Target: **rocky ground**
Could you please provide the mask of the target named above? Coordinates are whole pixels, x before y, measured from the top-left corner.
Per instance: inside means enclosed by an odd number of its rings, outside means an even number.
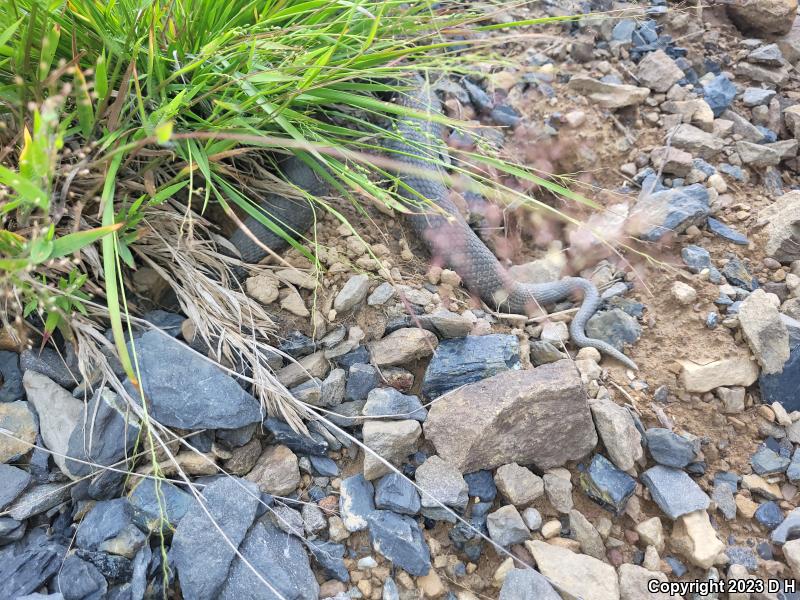
[[[630,9],[622,18],[591,18],[532,31],[537,36],[510,41],[505,50],[515,68],[487,66],[484,80],[438,82],[448,113],[493,127],[449,134],[447,142],[458,149],[489,145],[532,166],[572,175],[571,187],[603,206],[592,211],[533,190],[534,195],[585,222],[571,225],[465,194],[461,203],[470,220],[520,280],[543,281],[578,272],[596,282],[605,302],[587,332],[624,350],[640,365],[637,373],[569,342],[570,302],[552,308],[553,317],[529,319],[494,314],[466,294],[455,272],[424,264],[421,243],[406,236],[400,220],[379,212],[349,213],[363,239],[326,217],[317,229],[326,273],[315,276],[295,252],[285,258],[298,269],[279,267],[247,279],[247,292],[281,318],[284,357],[271,357],[279,380],[295,397],[327,415],[340,429],[309,423],[309,435],[297,433],[278,417],[263,418],[259,404],[238,381],[188,348],[205,350],[193,337],[193,324],[178,313],[155,309],[144,316],[166,332],[138,332],[136,346],[152,418],[182,436],[186,443],[152,450],[140,424],[113,391],[102,389],[85,402],[86,384],[77,376],[70,348],[21,349],[0,335],[0,598],[133,599],[165,597],[315,600],[319,598],[599,599],[669,598],[667,592],[648,590],[648,582],[726,582],[731,592],[681,593],[682,598],[798,598],[788,582],[800,577],[800,348],[800,190],[797,177],[800,130],[800,26],[791,30],[797,1],[764,0],[737,7],[550,2],[490,14],[496,22],[593,10]],[[611,252],[590,231],[618,244],[621,253]],[[530,184],[505,178],[506,185],[529,191]],[[179,469],[193,478],[194,490],[177,476]],[[766,589],[769,579],[781,581],[782,590]]]

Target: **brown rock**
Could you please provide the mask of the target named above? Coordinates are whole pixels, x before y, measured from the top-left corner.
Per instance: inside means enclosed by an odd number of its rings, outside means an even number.
[[[403,328],[395,331],[384,338],[371,344],[370,351],[373,363],[378,367],[400,365],[408,363],[431,355],[438,344],[438,339],[434,333],[420,328]]]
[[[424,426],[425,438],[432,442],[440,456],[464,472],[495,468],[506,463],[531,464],[542,470],[563,465],[568,461],[584,458],[597,444],[597,436],[579,375],[569,361],[559,361],[530,370],[517,371],[511,370],[462,388],[441,398],[432,406]]]
[[[13,460],[27,453],[31,448],[36,439],[37,429],[32,413],[27,402],[23,401],[0,403],[0,428],[9,431],[10,436],[0,434],[0,464]]]
[[[257,484],[262,492],[282,496],[287,495],[295,490],[301,482],[297,456],[287,447],[282,445],[275,445],[267,448],[258,460],[255,466],[249,474],[246,479]]]
[[[283,385],[287,387],[293,387],[313,377],[324,379],[330,369],[330,365],[328,361],[324,356],[324,352],[320,351],[307,356],[296,362],[292,363],[278,371],[277,376],[278,381]]]
[[[796,16],[798,4],[797,0],[735,0],[727,5],[727,12],[730,19],[741,31],[758,36],[783,35],[788,33],[791,29]]]

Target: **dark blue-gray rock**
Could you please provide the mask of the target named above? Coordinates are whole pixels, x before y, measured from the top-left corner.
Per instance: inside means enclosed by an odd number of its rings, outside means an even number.
[[[430,569],[430,552],[418,523],[410,517],[387,511],[374,511],[369,517],[369,536],[373,549],[389,560],[394,566],[402,569],[414,576],[422,576],[427,575]]]
[[[636,488],[636,480],[625,472],[619,469],[601,454],[595,454],[587,470],[580,471],[579,481],[582,489],[590,498],[608,510],[617,515],[621,514],[624,510],[628,500],[634,493]]]
[[[206,487],[203,493],[205,508],[195,501],[180,522],[175,532],[171,550],[184,596],[190,598],[214,600],[220,597],[221,588],[233,579],[229,573],[236,549],[240,546],[255,518],[259,502],[259,490],[255,484],[235,477],[221,477]],[[228,542],[223,538],[222,533],[227,537]]]
[[[370,364],[370,356],[369,351],[366,347],[362,345],[343,355],[332,359],[337,367],[347,370],[355,364]]]
[[[43,530],[39,528],[30,532],[21,540],[11,545],[0,548],[0,598],[12,599],[32,593],[51,579],[60,570],[67,548],[47,538]]]
[[[720,481],[715,481],[711,498],[717,506],[717,508],[722,514],[726,520],[734,520],[736,516],[736,507],[734,493],[735,489],[728,482]]]
[[[81,420],[69,438],[67,455],[77,460],[66,459],[66,466],[73,477],[82,477],[100,469],[97,465],[104,466],[113,466],[124,469],[125,465],[124,459],[129,456],[139,437],[140,428],[138,420],[118,395],[106,388],[101,388],[96,391],[92,398],[85,406]]]
[[[750,461],[754,472],[759,475],[770,475],[778,473],[782,473],[786,471],[790,463],[790,459],[782,456],[769,448],[762,446],[752,455]]]
[[[691,442],[685,438],[665,428],[651,428],[646,431],[645,435],[648,449],[653,459],[658,463],[669,467],[680,468],[684,467],[694,460],[695,454],[693,446]]]
[[[665,514],[674,520],[682,515],[699,510],[706,509],[710,503],[710,499],[690,477],[682,470],[666,467],[662,465],[656,465],[643,473],[640,478],[650,492],[653,499]]]
[[[302,433],[294,431],[285,421],[273,417],[269,417],[264,422],[264,426],[274,437],[277,443],[285,445],[293,451],[299,454],[312,455],[324,455],[328,450],[328,444],[324,439],[311,437]]]
[[[312,468],[317,475],[325,477],[336,477],[339,473],[338,467],[335,461],[325,456],[316,456],[313,455],[309,457]]]
[[[143,319],[173,337],[178,337],[181,333],[181,327],[187,317],[176,313],[166,311],[159,309],[145,312],[142,316]]]
[[[238,448],[247,444],[253,437],[255,433],[257,425],[255,424],[250,424],[239,428],[231,429],[221,429],[216,431],[216,439],[224,444],[229,448]]]
[[[56,579],[55,588],[59,590],[66,600],[101,600],[105,598],[107,590],[107,583],[105,579],[95,566],[81,559],[74,555],[70,555],[65,559]]]
[[[312,339],[298,331],[292,331],[282,340],[278,346],[279,350],[295,359],[298,359],[311,354],[316,351],[316,343]]]
[[[749,245],[749,240],[745,235],[738,231],[726,225],[720,221],[710,216],[707,221],[709,231],[722,238],[739,245]]]
[[[458,387],[490,377],[507,370],[520,368],[519,340],[516,336],[505,334],[492,334],[483,336],[468,336],[461,338],[441,340],[426,370],[423,381],[422,392],[427,398],[435,398]]]
[[[787,515],[777,528],[774,529],[770,535],[771,541],[778,545],[782,545],[787,541],[797,538],[800,533],[800,508],[795,508]]]
[[[111,584],[124,583],[130,580],[133,574],[132,564],[131,560],[126,557],[108,554],[104,552],[94,552],[81,549],[76,549],[75,555],[94,566],[107,581]]]
[[[42,374],[52,380],[65,389],[71,390],[77,386],[82,380],[82,376],[78,373],[73,373],[58,352],[48,346],[40,350],[24,350],[20,355],[20,369],[24,373],[29,370]]]
[[[404,394],[393,388],[376,388],[369,392],[365,406],[361,413],[365,416],[396,420],[413,419],[423,423],[427,417],[427,411],[417,396]]]
[[[800,396],[797,392],[800,387],[800,344],[791,346],[789,358],[785,364],[781,373],[773,374],[766,374],[762,372],[759,378],[759,386],[763,402],[767,404],[778,402],[789,412],[800,410]]]
[[[743,104],[747,107],[754,107],[768,104],[776,94],[775,90],[764,89],[760,88],[748,87],[742,95]]]
[[[106,541],[118,537],[133,521],[133,508],[126,498],[119,498],[114,500],[104,501],[96,503],[79,524],[76,535],[75,544],[80,548],[92,551],[98,550]]]
[[[204,429],[234,429],[263,420],[260,402],[244,391],[240,385],[221,368],[205,359],[178,341],[157,331],[149,331],[141,336],[135,344],[143,391],[147,400],[150,416],[163,425],[189,430]],[[136,400],[140,394],[133,389],[130,382],[126,381],[127,389]]]
[[[21,521],[42,513],[64,502],[70,498],[70,485],[60,482],[30,486],[7,508],[8,516]]]
[[[47,594],[36,593],[23,596],[19,596],[16,600],[64,600],[64,596],[60,593]]]
[[[9,517],[0,517],[0,546],[1,546],[15,542],[19,540],[24,536],[26,529],[26,523],[23,521],[19,521]]]
[[[735,493],[738,489],[741,478],[738,474],[728,471],[717,471],[714,476],[714,484],[722,483],[726,483],[730,485]]]
[[[703,86],[704,98],[712,110],[715,117],[719,118],[731,104],[736,96],[737,92],[736,87],[725,75],[720,74]]]
[[[506,505],[499,508],[495,511],[487,515],[487,521],[486,523],[490,538],[497,544],[504,547],[509,547],[515,544],[521,544],[530,537],[530,533],[524,521],[514,505]]]
[[[383,585],[382,594],[382,600],[400,600],[399,591],[397,585],[391,577],[386,579]]]
[[[616,23],[616,24],[612,30],[612,40],[620,42],[631,42],[633,33],[637,25],[636,21],[632,19],[622,19]]]
[[[701,184],[693,184],[689,186],[664,190],[651,193],[645,188],[640,195],[631,213],[631,218],[641,225],[640,238],[646,241],[657,241],[669,233],[680,234],[693,224],[699,226],[704,223],[710,212],[709,198],[707,189]]]
[[[464,474],[464,478],[468,486],[468,493],[470,497],[476,497],[485,502],[492,502],[498,493],[492,472],[487,470],[480,470],[468,474]]]
[[[742,288],[748,291],[753,291],[759,287],[758,281],[752,275],[744,262],[737,257],[732,257],[721,270],[722,274],[731,285]]]
[[[729,559],[731,564],[738,564],[743,566],[749,570],[747,571],[756,571],[758,566],[756,556],[752,548],[745,546],[729,546],[725,552]]]
[[[509,105],[504,104],[498,106],[491,110],[490,116],[494,123],[500,126],[514,128],[521,120],[520,115]]]
[[[758,522],[769,530],[773,530],[779,526],[784,520],[784,515],[778,504],[772,500],[759,505],[754,514],[754,517]]]
[[[133,490],[129,493],[128,499],[133,511],[133,522],[145,531],[153,532],[161,530],[166,531],[175,528],[194,503],[193,497],[168,481],[162,481],[146,478],[137,483]]]
[[[493,103],[487,93],[481,88],[467,79],[463,79],[461,83],[466,90],[473,105],[478,112],[490,112],[493,106]]]
[[[326,578],[333,579],[346,583],[350,581],[350,574],[343,560],[346,550],[344,545],[331,542],[314,541],[310,541],[307,546],[316,562],[320,565]]]
[[[20,368],[20,358],[17,353],[8,351],[0,351],[0,381],[2,381],[2,386],[0,386],[0,402],[12,402],[23,399],[24,393],[22,382],[22,372]]]
[[[718,326],[719,322],[719,314],[716,312],[709,312],[706,317],[705,323],[706,327],[713,330]]]
[[[677,577],[682,577],[687,571],[687,569],[683,563],[674,557],[668,555],[664,560],[668,563],[672,570],[672,573]]]
[[[340,515],[346,529],[351,532],[361,531],[368,527],[370,515],[375,511],[374,496],[374,488],[371,482],[365,479],[362,473],[347,478],[342,481],[340,487]]]
[[[601,311],[592,316],[587,323],[586,332],[589,337],[600,339],[610,344],[621,351],[627,345],[633,344],[640,338],[642,330],[641,326],[636,319],[618,308],[608,311]]]
[[[319,596],[319,586],[310,567],[308,557],[299,538],[283,532],[273,525],[259,521],[250,530],[239,548],[242,558],[236,557],[233,561],[227,574],[223,574],[224,584],[215,600],[241,600],[246,598],[252,600],[317,600]],[[190,598],[184,591],[184,597]]]
[[[349,402],[366,400],[369,392],[378,386],[380,382],[380,377],[376,368],[371,365],[367,364],[356,363],[349,368],[347,381],[345,391],[345,400]]]
[[[419,512],[421,505],[420,496],[417,490],[407,478],[397,473],[391,473],[380,478],[375,486],[375,506],[379,509],[392,511],[400,514],[415,515]]]
[[[790,482],[797,482],[800,478],[800,449],[796,449],[792,455],[791,460],[786,472],[786,475]]]
[[[0,512],[8,506],[22,493],[31,481],[31,476],[28,472],[13,466],[4,464],[0,464]]]
[[[514,568],[505,576],[498,600],[561,600],[561,597],[543,575],[531,568]]]

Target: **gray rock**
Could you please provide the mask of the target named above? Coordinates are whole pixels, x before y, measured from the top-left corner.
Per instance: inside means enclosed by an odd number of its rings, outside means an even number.
[[[783,56],[780,49],[777,44],[773,43],[758,47],[750,52],[747,57],[749,61],[774,66],[782,66],[783,62]]]
[[[47,538],[41,529],[31,532],[20,541],[0,549],[0,598],[14,599],[32,593],[46,583],[61,567],[67,548]]]
[[[762,446],[752,455],[750,460],[753,470],[756,474],[764,476],[785,472],[790,465],[790,459],[780,455],[766,446]]]
[[[711,498],[726,520],[734,520],[736,517],[736,507],[734,493],[734,488],[727,482],[721,481],[715,483]]]
[[[693,155],[701,158],[707,160],[713,159],[721,152],[725,145],[723,140],[692,125],[684,123],[679,125],[670,131],[672,146],[689,152]],[[702,188],[701,184],[694,184],[690,187],[698,186]]]
[[[634,493],[636,489],[636,480],[628,474],[614,466],[610,461],[600,454],[595,454],[587,470],[582,472],[579,480],[581,487],[587,495],[600,505],[618,515],[623,512],[628,500]]]
[[[306,503],[301,510],[301,514],[305,531],[310,536],[314,536],[318,534],[322,531],[328,529],[328,523],[323,511],[316,504]]]
[[[522,516],[523,520],[530,531],[535,532],[540,531],[543,521],[541,513],[536,509],[532,507],[528,507],[523,511]]]
[[[737,142],[735,146],[738,154],[744,164],[752,167],[761,168],[778,165],[781,161],[781,155],[779,151],[766,145],[742,140]]]
[[[606,448],[611,459],[617,467],[625,471],[633,469],[635,464],[643,457],[642,440],[631,415],[626,408],[618,405],[609,399],[602,399],[590,402],[590,406],[597,430]]]
[[[101,550],[104,543],[118,537],[133,521],[133,508],[127,499],[123,498],[96,503],[83,519],[78,527],[75,540],[77,547],[91,551]]]
[[[585,96],[590,100],[605,108],[619,108],[641,104],[649,96],[650,92],[649,88],[630,85],[605,82],[586,76],[576,75],[571,78],[568,85],[569,89]]]
[[[691,442],[685,438],[665,428],[651,428],[646,431],[645,435],[649,452],[655,461],[660,464],[670,467],[679,468],[683,468],[695,459],[695,455],[694,448]]]
[[[511,505],[506,505],[493,512],[488,514],[486,523],[490,537],[495,542],[501,546],[506,547],[516,544],[521,543],[530,537],[530,533],[517,509]]]
[[[417,469],[415,474],[416,484],[424,491],[421,495],[421,504],[423,511],[427,508],[440,509],[440,503],[459,511],[463,510],[466,506],[468,501],[468,486],[461,473],[457,468],[437,455],[430,457],[421,465]]]
[[[245,598],[256,600],[318,600],[319,586],[310,567],[308,557],[300,540],[294,536],[283,533],[273,525],[259,521],[252,528],[244,538],[239,549],[242,556],[227,562],[230,566],[229,573],[223,575],[222,586],[219,590],[219,594],[213,597],[220,600],[241,600]]]
[[[381,600],[399,600],[399,592],[396,584],[391,577],[385,581],[383,586]]]
[[[410,517],[396,514],[389,511],[375,511],[369,517],[369,529],[370,539],[373,549],[392,562],[395,567],[401,568],[413,576],[424,576],[430,571],[430,552],[418,523]]]
[[[709,217],[707,223],[709,231],[720,237],[736,244],[745,246],[749,244],[749,240],[745,235],[716,219]]]
[[[590,452],[598,441],[579,375],[569,361],[561,361],[524,371],[507,371],[486,380],[463,387],[434,403],[424,426],[426,439],[434,444],[437,454],[463,472],[492,469],[507,463],[531,464],[542,470],[562,465],[571,460],[578,460]]]
[[[742,302],[739,312],[739,321],[743,336],[747,342],[765,374],[776,374],[782,372],[790,354],[788,330],[781,318],[778,309],[770,300],[769,296],[763,290],[759,289],[754,291],[746,298]]]
[[[310,456],[309,459],[314,472],[318,475],[325,477],[336,477],[339,473],[338,467],[335,461],[327,457],[319,456]]]
[[[4,464],[0,464],[0,512],[8,506],[21,494],[31,481],[31,475],[27,472],[19,468]]]
[[[529,568],[523,569],[514,569],[507,574],[504,580],[500,591],[499,600],[561,600],[561,596],[556,592],[546,578],[537,571]]]
[[[22,400],[24,396],[24,391],[22,383],[22,372],[20,368],[20,357],[16,352],[0,351],[0,380],[2,384],[0,387],[0,402],[12,402]]]
[[[637,320],[620,309],[616,308],[609,311],[601,311],[592,316],[587,323],[586,332],[589,337],[600,339],[610,344],[621,351],[628,345],[635,343],[641,335],[642,329]]]
[[[327,443],[324,439],[313,433],[309,435],[296,431],[284,421],[277,418],[271,417],[264,420],[264,426],[272,435],[276,442],[284,445],[293,451],[302,455],[325,455],[329,448]]]
[[[658,465],[649,469],[642,474],[641,479],[650,492],[654,500],[665,514],[674,520],[683,515],[699,510],[705,510],[709,505],[710,499],[690,477],[683,471]]]
[[[20,354],[20,368],[24,374],[30,370],[45,376],[60,386],[69,390],[71,390],[82,381],[82,377],[77,373],[73,373],[57,351],[49,347],[44,347],[41,351],[25,350]]]
[[[364,476],[371,480],[391,472],[392,469],[376,457],[375,454],[394,466],[401,464],[407,456],[415,451],[422,432],[419,422],[414,420],[399,420],[395,421],[367,421],[362,428],[363,443],[375,453],[366,453],[364,459]]]
[[[220,368],[201,357],[181,343],[157,331],[149,331],[141,336],[135,344],[144,393],[149,402],[150,416],[163,425],[191,430],[202,429],[234,429],[263,420],[260,402],[244,391],[238,383]],[[133,392],[133,397],[138,398],[140,394]],[[130,381],[125,384],[132,391]]]
[[[36,410],[39,420],[40,432],[45,445],[53,452],[52,456],[53,460],[63,473],[73,479],[77,479],[77,474],[73,474],[66,464],[69,453],[69,442],[73,432],[81,423],[83,417],[84,403],[72,397],[68,391],[46,376],[35,371],[29,370],[24,373],[23,381],[27,397]]]
[[[601,560],[606,560],[606,551],[602,536],[600,534],[591,522],[579,511],[574,509],[569,512],[569,518],[570,530],[581,546],[581,551],[585,554]]]
[[[363,475],[359,474],[346,478],[341,482],[339,503],[340,507],[340,515],[346,529],[352,533],[366,529],[369,524],[369,517],[375,511],[374,494],[374,488],[371,482],[365,479]]]
[[[325,577],[338,580],[346,583],[350,581],[350,575],[343,559],[347,548],[342,544],[338,544],[331,542],[314,542],[307,545],[317,563],[321,566]]]
[[[647,189],[643,189],[631,213],[631,219],[636,224],[639,237],[646,241],[657,241],[666,235],[683,233],[691,225],[702,225],[710,211],[708,191],[701,183],[688,186],[652,192]]]
[[[282,503],[279,503],[269,508],[269,517],[274,524],[280,529],[286,533],[294,535],[301,538],[304,536],[305,524],[300,512]]]
[[[626,563],[621,565],[618,570],[620,591],[620,600],[669,600],[674,597],[664,592],[651,592],[648,586],[650,581],[655,581],[664,583],[669,582],[668,577],[663,573],[659,571],[652,571],[640,566]],[[711,600],[707,595],[703,597]]]
[[[791,539],[796,539],[800,531],[800,508],[796,508],[788,513],[780,525],[771,532],[770,538],[773,543],[781,546]]]
[[[172,484],[165,481],[158,482],[152,479],[142,479],[134,488],[129,495],[128,499],[133,510],[133,522],[144,530],[150,532],[157,531],[161,528],[165,530],[174,529],[193,504],[194,500],[191,495]]]
[[[370,306],[380,306],[384,304],[394,297],[395,293],[395,289],[389,282],[383,282],[370,294],[367,300],[367,304]]]
[[[425,373],[422,386],[422,393],[429,398],[435,398],[460,386],[482,380],[507,370],[520,368],[519,342],[516,336],[503,334],[493,334],[482,336],[468,336],[463,338],[442,340]]]
[[[419,317],[420,323],[427,329],[431,329],[437,333],[441,338],[460,338],[469,334],[472,328],[472,322],[462,315],[446,310],[439,310],[427,315],[423,315]]]
[[[530,355],[531,361],[534,366],[539,366],[559,361],[568,357],[549,342],[538,340],[534,340],[530,342]]]
[[[722,269],[722,274],[729,284],[743,289],[750,293],[758,288],[758,281],[752,275],[744,262],[738,258],[734,257],[729,260]]]
[[[526,506],[544,494],[544,483],[541,477],[537,476],[530,470],[515,463],[510,463],[497,469],[495,480],[496,486],[506,499],[516,506]]]
[[[206,506],[201,506],[196,500],[179,523],[174,535],[171,551],[184,595],[198,600],[224,597],[224,591],[247,576],[239,573],[242,565],[232,571],[235,552],[244,539],[255,518],[259,503],[259,490],[254,484],[234,477],[223,477],[213,482],[204,489],[203,496]],[[250,546],[242,544],[241,552],[255,560],[257,552],[249,552]],[[252,545],[263,546],[257,533]]]
[[[734,99],[737,93],[736,87],[725,75],[720,74],[709,81],[703,88],[704,98],[713,111],[715,117],[720,117],[724,111],[728,108]]]
[[[657,92],[663,93],[670,89],[674,84],[684,78],[684,73],[664,51],[660,49],[649,53],[639,62],[637,76],[639,83]]]
[[[794,483],[800,480],[800,449],[796,449],[792,455],[791,461],[786,473],[787,477],[790,481]]]
[[[97,568],[89,562],[83,560],[74,554],[66,557],[56,577],[56,587],[64,596],[66,600],[105,600],[108,587],[106,580]]]
[[[371,365],[356,363],[349,367],[345,393],[345,400],[349,402],[365,401],[368,396],[369,392],[378,386],[380,382],[380,378],[377,369]]]
[[[764,105],[768,105],[769,103],[776,94],[774,90],[760,88],[748,87],[744,92],[742,96],[743,104],[748,107],[752,107]]]
[[[552,472],[545,473],[543,478],[545,494],[552,507],[556,509],[559,513],[567,514],[573,509],[572,488],[571,479],[567,477],[568,471],[560,474]]]
[[[48,483],[37,485],[29,488],[21,494],[7,510],[8,516],[20,521],[30,518],[32,516],[45,512],[69,499],[70,495],[70,485],[63,483]]]
[[[26,531],[26,523],[18,521],[9,517],[0,517],[0,546],[6,545],[20,540],[24,535]]]
[[[773,203],[759,213],[758,222],[764,224],[767,237],[765,248],[766,253],[780,262],[789,262],[800,259],[800,191],[790,191],[779,198]]]
[[[0,435],[0,463],[6,463],[15,460],[28,453],[36,439],[38,430],[37,424],[28,402],[22,401],[0,403],[0,428],[10,432],[11,436]]]
[[[363,416],[380,417],[394,420],[413,419],[423,423],[427,417],[427,411],[417,396],[403,394],[394,388],[377,388],[370,391],[367,397],[367,401],[362,411]]]
[[[369,279],[367,275],[363,274],[351,276],[334,299],[333,308],[339,313],[345,313],[351,310],[360,304],[366,297],[369,287]]]
[[[759,379],[759,385],[763,401],[767,403],[779,402],[787,411],[800,410],[800,396],[796,393],[800,386],[800,343],[792,343],[788,360],[784,365],[782,372],[775,374],[767,374],[762,372]]]
[[[420,496],[417,490],[403,475],[396,473],[391,473],[379,479],[375,486],[375,506],[379,509],[392,511],[399,514],[405,514],[413,516],[419,513],[421,506]]]
[[[321,405],[327,407],[338,406],[344,400],[347,381],[346,373],[343,368],[332,369],[321,385]]]

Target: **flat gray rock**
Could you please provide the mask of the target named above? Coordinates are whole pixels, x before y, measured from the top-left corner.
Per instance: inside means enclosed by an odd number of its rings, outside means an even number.
[[[184,597],[196,600],[216,600],[228,577],[228,573],[236,551],[255,519],[260,493],[256,484],[232,477],[221,477],[204,489],[205,509],[196,501],[180,522],[175,532],[171,552],[177,571]]]
[[[561,600],[561,596],[554,590],[552,586],[542,574],[532,569],[526,568],[524,569],[514,569],[507,574],[500,592],[499,600]]]
[[[11,465],[0,464],[0,511],[3,510],[20,495],[30,482],[31,476],[29,473]]]
[[[654,500],[665,514],[674,520],[682,515],[707,508],[710,503],[710,499],[690,477],[682,470],[666,467],[662,465],[656,465],[643,473],[640,478],[650,492]]]
[[[150,411],[150,416],[163,425],[189,430],[204,429],[233,429],[261,421],[263,416],[260,403],[243,389],[237,382],[219,367],[198,355],[185,345],[174,339],[157,331],[147,331],[135,343],[143,388]],[[125,381],[134,398],[138,398],[129,381]]]

